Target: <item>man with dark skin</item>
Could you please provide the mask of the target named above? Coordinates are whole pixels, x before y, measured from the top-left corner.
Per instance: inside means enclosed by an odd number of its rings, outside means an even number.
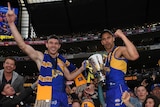
[[[105,50],[107,53],[108,54],[106,60],[104,67],[104,71],[106,72],[106,106],[109,107],[125,107],[125,106],[122,102],[121,96],[124,91],[128,90],[128,87],[126,83],[124,78],[127,71],[127,60],[136,60],[139,56],[139,55],[136,48],[130,40],[126,37],[122,31],[123,30],[118,29],[114,34],[109,30],[102,32],[101,37],[101,44],[104,46]],[[118,37],[122,39],[124,43],[124,46],[115,46],[115,37]]]

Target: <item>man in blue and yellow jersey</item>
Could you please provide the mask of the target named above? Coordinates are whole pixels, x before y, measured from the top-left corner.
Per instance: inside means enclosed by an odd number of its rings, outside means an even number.
[[[35,107],[67,107],[69,106],[68,103],[67,95],[65,91],[65,83],[66,79],[68,80],[72,80],[84,71],[84,63],[82,63],[82,66],[78,69],[72,64],[68,61],[61,55],[58,52],[61,46],[60,40],[54,35],[50,36],[47,40],[45,45],[46,45],[47,50],[44,54],[40,51],[36,50],[31,46],[25,43],[16,26],[14,22],[16,18],[16,16],[14,12],[15,11],[11,9],[10,3],[8,3],[8,11],[6,14],[7,20],[10,27],[12,33],[16,42],[20,49],[24,51],[37,65],[38,68],[40,72],[39,74],[39,78],[37,90],[37,96],[36,100]],[[69,72],[72,71],[74,72]]]
[[[106,59],[105,64],[104,70],[106,74],[106,107],[125,107],[121,98],[123,92],[128,90],[128,87],[125,81],[125,78],[124,78],[127,71],[127,60],[136,60],[139,56],[139,55],[135,46],[134,45],[125,35],[119,28],[114,34],[109,30],[105,30],[105,31],[101,33],[101,44],[104,46],[105,50],[107,53],[108,54]],[[115,37],[119,37],[124,42],[124,46],[115,46]]]

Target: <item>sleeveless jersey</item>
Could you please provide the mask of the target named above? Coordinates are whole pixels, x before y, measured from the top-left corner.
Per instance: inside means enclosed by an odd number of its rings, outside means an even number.
[[[109,67],[110,71],[108,72],[106,72],[106,106],[109,107],[125,107],[125,106],[122,102],[121,97],[123,92],[129,89],[128,88],[128,87],[125,81],[125,74],[127,71],[127,59],[121,58],[116,58],[115,56],[116,50],[120,47],[115,47],[111,53],[109,53],[108,58],[108,60],[105,65],[107,67]]]

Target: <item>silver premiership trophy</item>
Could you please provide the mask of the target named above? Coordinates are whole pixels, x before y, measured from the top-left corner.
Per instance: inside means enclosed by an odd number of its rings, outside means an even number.
[[[91,55],[88,59],[88,60],[92,67],[93,71],[93,72],[96,78],[97,76],[98,80],[98,93],[101,105],[103,106],[101,107],[105,107],[105,102],[103,92],[102,86],[105,85],[105,74],[101,73],[103,72],[104,62],[103,64],[103,59],[101,54],[95,54]]]
[[[96,77],[97,76],[99,80],[100,83],[100,81],[104,82],[105,81],[105,77],[102,72],[103,70],[104,62],[103,64],[103,59],[101,54],[95,54],[91,55],[88,59],[88,60],[91,65],[93,69],[93,71]]]

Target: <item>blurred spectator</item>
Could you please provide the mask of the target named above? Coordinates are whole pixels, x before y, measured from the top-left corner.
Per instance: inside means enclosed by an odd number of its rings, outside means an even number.
[[[5,69],[0,70],[0,84],[1,90],[2,92],[2,87],[4,87],[6,83],[7,84],[11,84],[11,85],[14,89],[16,93],[18,93],[24,90],[23,83],[24,85],[24,77],[23,77],[13,70],[17,69],[16,68],[16,60],[12,57],[6,57],[3,63],[3,68]]]
[[[81,102],[78,100],[73,100],[72,107],[81,107]]]
[[[86,99],[82,102],[81,107],[95,107],[94,102],[90,99]]]
[[[21,94],[16,94],[15,90],[14,89],[10,84],[6,84],[3,88],[1,93],[2,95],[2,99],[0,101],[0,107],[17,107],[18,104],[18,107],[25,107],[25,100],[31,95],[34,90],[35,88],[36,90],[37,85],[37,81],[32,85],[30,86],[32,87],[27,88],[20,93]]]
[[[153,95],[155,95],[160,101],[160,84],[155,84],[157,83],[151,85],[151,89],[150,93]]]
[[[145,100],[142,107],[159,107],[160,105],[160,101],[156,96],[152,95],[148,95]]]
[[[134,88],[136,89],[134,90],[136,95],[136,97],[131,97],[130,93],[126,91],[124,93],[123,91],[122,98],[122,103],[123,103],[128,107],[142,107],[143,102],[145,101],[146,97],[148,94],[147,89],[142,85],[140,85]]]
[[[141,105],[143,103],[146,98],[146,97],[148,94],[148,92],[145,86],[141,85],[137,87],[136,86],[135,93]]]
[[[85,89],[82,97],[82,102],[90,100],[88,101],[92,101],[92,103],[93,103],[95,107],[100,107],[100,103],[98,95],[98,93],[95,88],[95,86],[93,83],[89,84],[88,85]]]

